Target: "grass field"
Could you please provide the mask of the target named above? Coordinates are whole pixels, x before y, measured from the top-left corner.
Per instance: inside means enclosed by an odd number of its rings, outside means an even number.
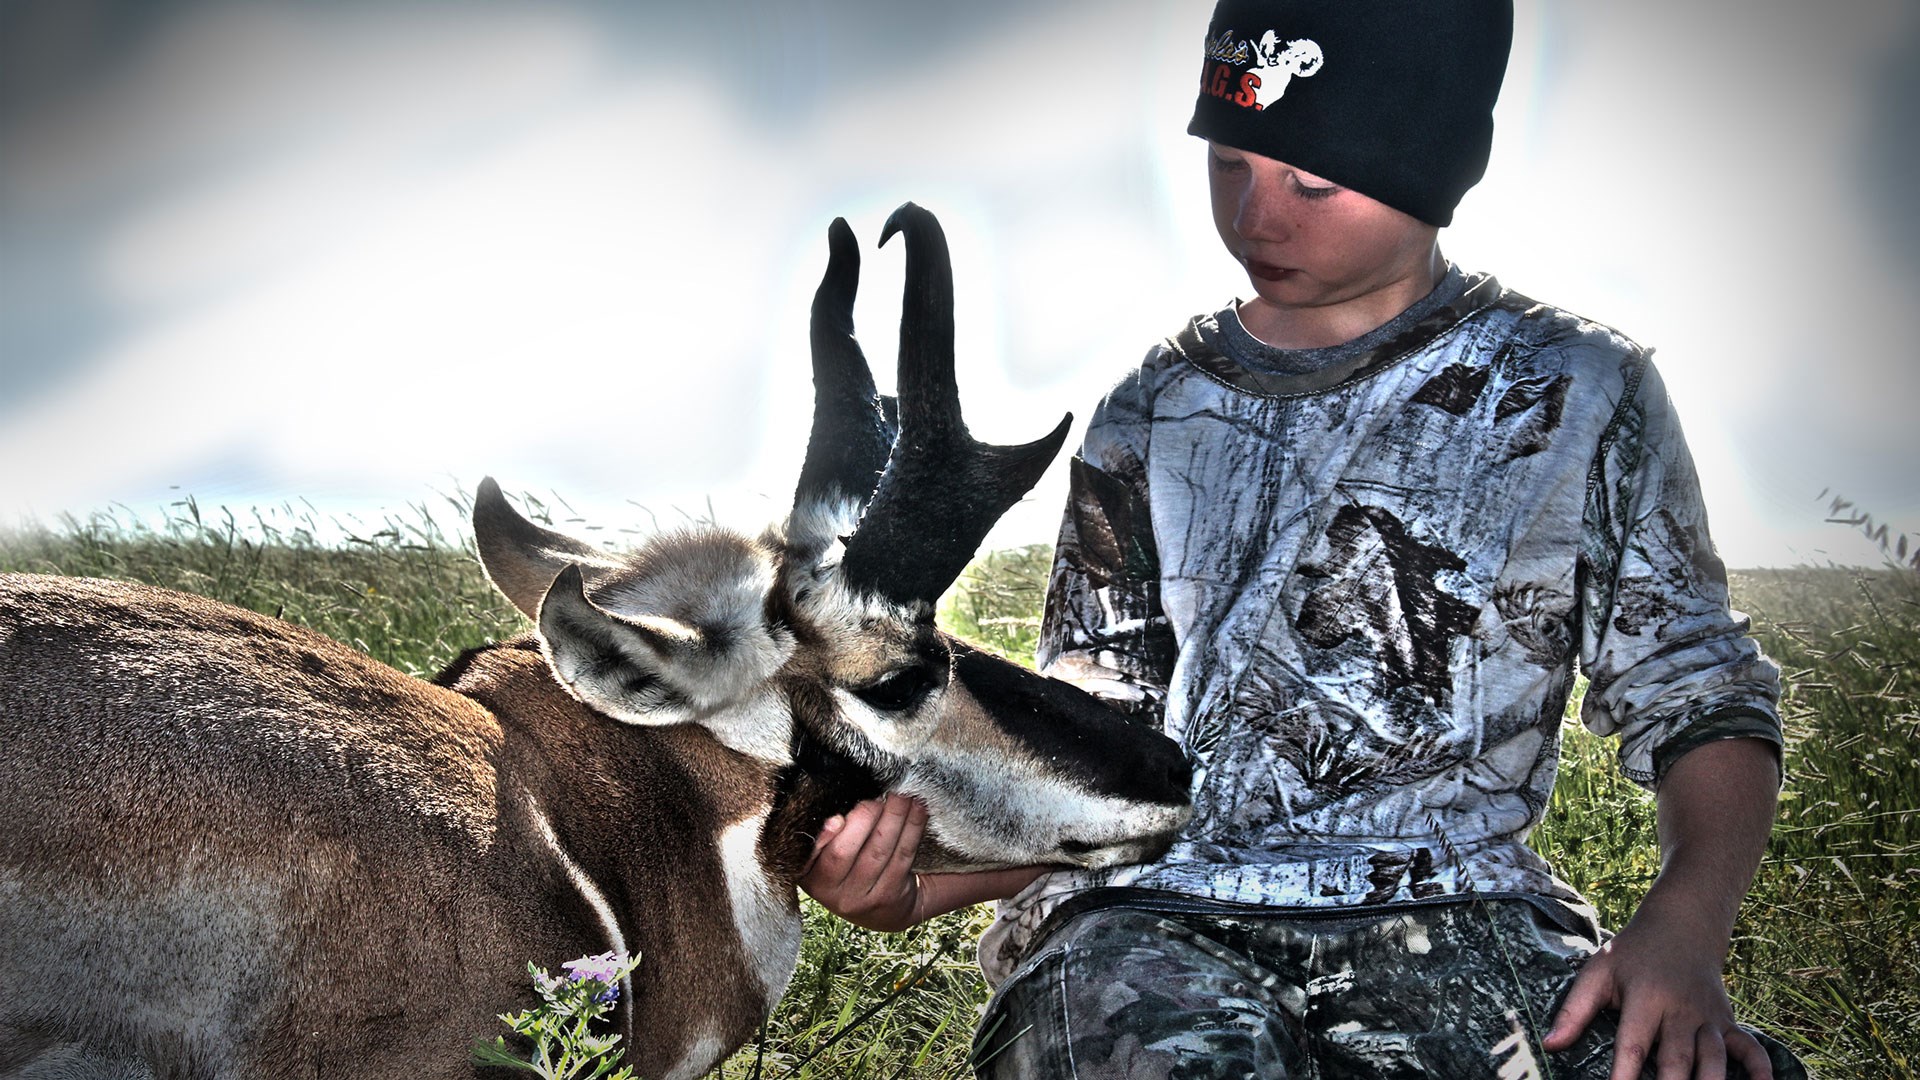
[[[1738,573],[1733,582],[1736,605],[1752,614],[1761,640],[1787,673],[1788,784],[1772,846],[1742,917],[1727,974],[1743,1017],[1773,1029],[1828,1080],[1920,1076],[1920,760],[1920,573],[1826,568]],[[425,511],[365,527],[344,544],[323,547],[301,509],[206,514],[187,500],[158,528],[108,513],[52,529],[0,534],[0,569],[125,578],[203,593],[317,629],[412,674],[429,675],[465,648],[520,631],[524,620],[488,588],[464,540],[441,533]],[[956,913],[902,935],[867,934],[809,905],[801,966],[759,1045],[746,1048],[718,1072],[724,1077],[961,1077],[973,1022],[987,995],[971,958],[987,909]],[[1656,870],[1651,802],[1613,770],[1611,745],[1570,724],[1553,807],[1535,845],[1594,900],[1611,926],[1623,922]],[[948,627],[1016,657],[1030,656],[1047,551],[1033,548],[992,554],[978,562],[942,609]]]

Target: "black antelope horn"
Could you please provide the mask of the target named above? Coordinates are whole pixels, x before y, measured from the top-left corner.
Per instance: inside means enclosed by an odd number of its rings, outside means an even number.
[[[887,219],[881,244],[897,232],[905,233],[907,246],[898,379],[900,432],[874,495],[847,546],[842,577],[849,585],[893,600],[934,602],[963,570],[995,521],[1035,484],[1061,448],[1071,421],[1070,414],[1046,437],[1021,446],[990,445],[973,440],[962,418],[955,376],[952,271],[945,236],[933,214],[908,202]]]
[[[796,509],[821,501],[851,499],[863,505],[871,494],[890,453],[896,429],[891,417],[891,400],[879,397],[867,363],[854,335],[853,308],[858,283],[860,256],[855,238],[845,219],[836,218],[829,227],[830,262],[813,300],[810,329],[815,405],[811,436],[795,494]]]

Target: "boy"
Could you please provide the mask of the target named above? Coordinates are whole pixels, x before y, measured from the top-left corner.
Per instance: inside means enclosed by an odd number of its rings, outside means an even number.
[[[1166,730],[1196,758],[1195,818],[1171,853],[1151,866],[1043,875],[1010,900],[981,945],[982,966],[999,988],[975,1044],[982,1076],[1185,1077],[1303,1076],[1780,1078],[1805,1075],[1782,1047],[1735,1025],[1720,975],[1736,910],[1763,853],[1780,776],[1776,673],[1729,608],[1688,454],[1646,351],[1607,328],[1533,302],[1445,262],[1436,235],[1484,169],[1511,36],[1511,0],[1222,0],[1210,24],[1192,133],[1206,140],[1215,222],[1229,253],[1246,268],[1254,297],[1189,323],[1100,403],[1076,460],[1043,634],[1042,665]],[[1620,739],[1624,771],[1657,792],[1662,871],[1633,919],[1605,944],[1586,902],[1522,842],[1545,810],[1576,660],[1590,680],[1583,721]],[[829,907],[865,924],[892,928],[1024,884],[1031,870],[948,880],[906,872],[925,816],[898,799],[861,807],[824,834],[807,887]]]

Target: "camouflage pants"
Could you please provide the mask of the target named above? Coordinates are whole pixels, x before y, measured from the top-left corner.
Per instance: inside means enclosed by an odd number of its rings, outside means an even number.
[[[1336,916],[1259,915],[1246,917],[1107,907],[1074,916],[1047,937],[998,991],[974,1041],[975,1069],[981,1080],[1070,1077],[1088,1080],[1213,1080],[1217,1078],[1374,1078],[1607,1080],[1614,1017],[1602,1017],[1570,1051],[1546,1056],[1537,1046],[1579,964],[1598,944],[1566,930],[1525,900],[1486,900]],[[1783,1046],[1763,1035],[1779,1080],[1804,1080],[1805,1071]],[[1743,1080],[1746,1072],[1730,1062],[1728,1077]]]

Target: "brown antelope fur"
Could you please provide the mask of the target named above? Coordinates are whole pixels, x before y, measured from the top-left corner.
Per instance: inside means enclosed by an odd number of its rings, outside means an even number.
[[[261,616],[139,585],[8,577],[0,590],[15,629],[0,648],[0,703],[10,747],[0,764],[5,792],[46,792],[46,804],[8,805],[19,830],[0,855],[1,1074],[24,1068],[19,1042],[64,1035],[112,1042],[122,1022],[157,1075],[220,1076],[464,1075],[467,1049],[528,995],[527,959],[547,965],[614,946],[537,822],[543,814],[563,850],[622,912],[627,948],[643,951],[649,979],[676,987],[673,1000],[641,995],[625,1024],[643,1033],[632,1061],[646,1077],[665,1076],[704,1031],[682,1031],[672,1015],[713,1017],[712,1037],[744,1042],[769,1004],[737,937],[714,924],[714,894],[660,887],[675,878],[726,881],[705,828],[763,813],[775,768],[750,766],[692,726],[619,727],[590,712],[557,686],[536,650],[515,644],[486,651],[467,665],[456,692],[406,677],[325,638]],[[153,697],[164,694],[167,715],[192,723],[180,739],[118,737],[109,728],[155,722]],[[85,670],[85,696],[38,676]],[[140,1046],[156,1029],[179,1037],[179,1048]],[[164,956],[142,957],[138,937],[158,934]],[[63,1014],[90,1022],[63,1034]],[[285,753],[290,739],[311,737],[300,753]]]
[[[898,406],[878,396],[850,332],[858,249],[841,221],[814,311],[815,428],[788,523],[757,538],[709,528],[664,537],[619,558],[524,521],[489,479],[475,498],[475,538],[490,579],[535,623],[533,634],[468,651],[432,682],[409,678],[327,638],[267,616],[139,584],[0,574],[0,1005],[0,1077],[75,1080],[474,1076],[469,1047],[501,1031],[495,1015],[533,1003],[526,968],[617,948],[642,956],[612,1019],[638,1075],[654,1080],[699,1076],[751,1036],[791,977],[801,934],[795,886],[822,821],[888,789],[915,793],[929,805],[926,868],[963,869],[1044,862],[1091,866],[1155,857],[1187,818],[1188,766],[1170,740],[1127,723],[1077,691],[971,650],[932,627],[932,605],[999,514],[1039,476],[1066,429],[1026,447],[985,447],[965,434],[952,384],[950,285],[944,240],[930,214],[908,204],[887,225],[909,240]]]

